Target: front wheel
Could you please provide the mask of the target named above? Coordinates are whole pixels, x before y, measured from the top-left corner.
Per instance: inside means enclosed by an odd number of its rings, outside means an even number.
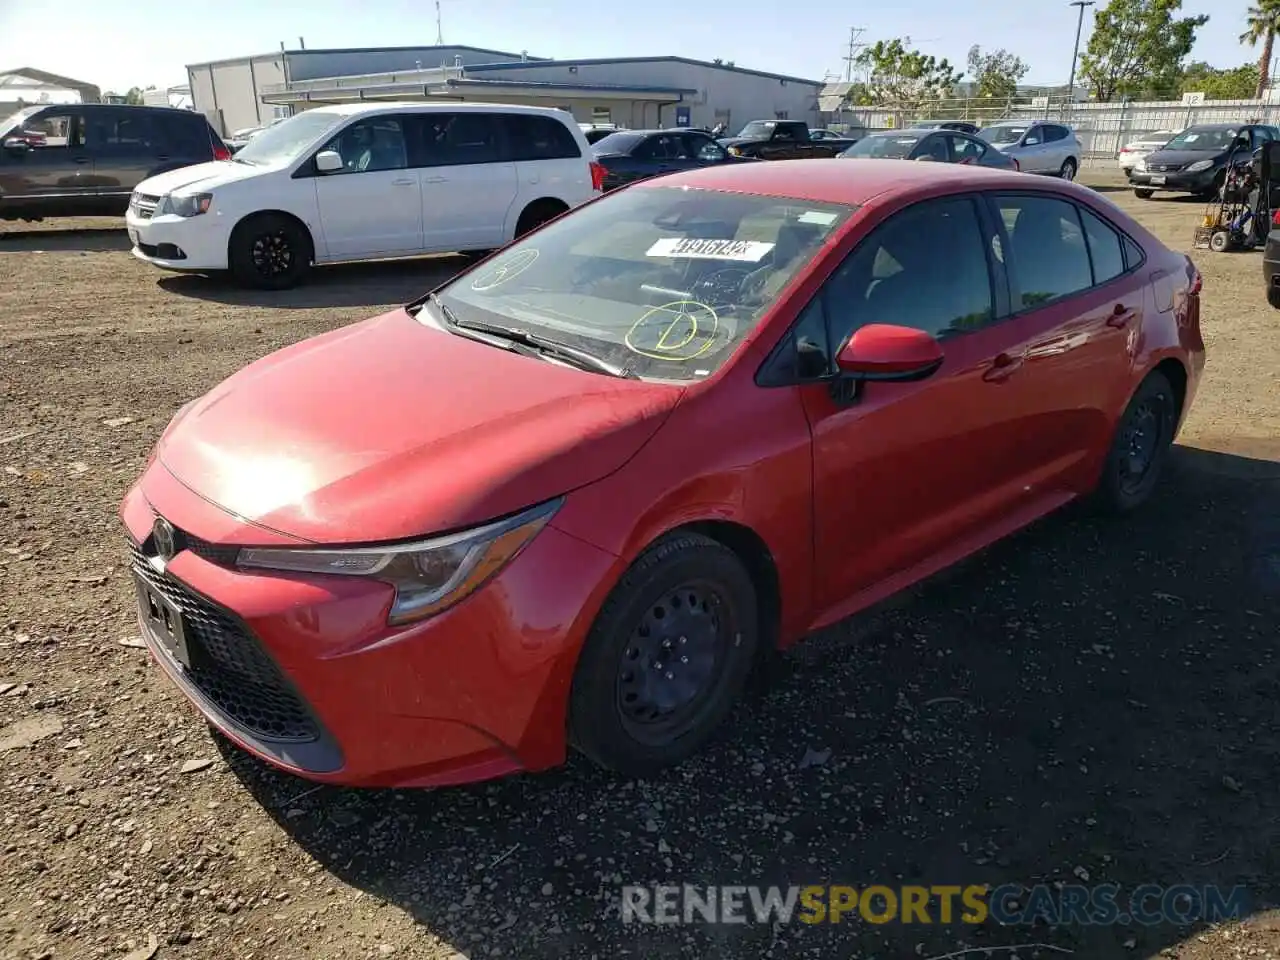
[[[1078,166],[1075,158],[1067,158],[1063,163],[1059,171],[1059,178],[1069,181],[1073,181],[1078,171]]]
[[[1151,496],[1173,441],[1177,415],[1177,403],[1169,379],[1158,371],[1152,371],[1136,390],[1118,424],[1105,462],[1101,479],[1095,493],[1095,500],[1102,511],[1114,514],[1126,513],[1139,507]]]
[[[1273,308],[1280,309],[1280,286],[1270,285],[1267,289],[1267,298],[1268,302]]]
[[[1134,193],[1136,198],[1142,200],[1147,200],[1151,199],[1155,192],[1154,190],[1150,189],[1135,188]]]
[[[297,220],[277,214],[263,213],[249,217],[235,228],[230,241],[229,258],[232,275],[242,285],[258,289],[277,290],[289,288],[300,282],[310,268],[312,257],[311,239],[305,228]]]
[[[722,725],[745,686],[760,642],[757,599],[753,582],[738,556],[718,541],[691,533],[675,534],[658,541],[633,564],[609,596],[589,634],[575,672],[570,696],[569,733],[573,745],[598,765],[630,777],[645,777],[681,762],[705,745]]]

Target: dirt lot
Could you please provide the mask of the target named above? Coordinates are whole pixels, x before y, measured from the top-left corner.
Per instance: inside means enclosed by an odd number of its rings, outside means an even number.
[[[562,771],[471,788],[409,793],[314,789],[223,749],[129,639],[137,634],[115,507],[172,411],[245,363],[283,345],[404,302],[458,265],[446,260],[325,270],[304,290],[261,298],[196,278],[167,278],[131,259],[117,223],[0,226],[0,384],[0,956],[13,958],[152,957],[182,959],[247,957],[971,957],[962,948],[1037,943],[1018,957],[1280,957],[1280,794],[1276,628],[1280,612],[1280,315],[1264,302],[1258,254],[1200,254],[1210,368],[1164,487],[1135,520],[1107,524],[1068,510],[886,610],[834,629],[785,659],[719,750],[654,783],[615,782],[575,762]],[[1088,883],[1246,885],[1253,915],[1223,928],[872,926],[623,927],[616,914],[620,883]],[[1113,187],[1112,195],[1178,248],[1187,248],[1201,206],[1176,199],[1141,203]]]

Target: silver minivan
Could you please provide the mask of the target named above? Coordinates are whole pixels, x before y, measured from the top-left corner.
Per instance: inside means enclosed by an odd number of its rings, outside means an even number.
[[[1005,120],[991,124],[980,131],[979,136],[1001,152],[1017,159],[1020,169],[1024,172],[1056,176],[1072,181],[1080,168],[1080,160],[1083,152],[1082,145],[1073,130],[1065,124],[1049,121]]]

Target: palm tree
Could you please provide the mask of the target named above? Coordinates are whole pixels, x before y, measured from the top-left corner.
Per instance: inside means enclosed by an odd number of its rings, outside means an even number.
[[[1240,42],[1255,47],[1260,41],[1263,47],[1259,62],[1259,82],[1256,96],[1261,99],[1270,84],[1270,70],[1275,40],[1280,31],[1280,0],[1258,0],[1257,5],[1248,8],[1246,16],[1247,31],[1240,35]]]

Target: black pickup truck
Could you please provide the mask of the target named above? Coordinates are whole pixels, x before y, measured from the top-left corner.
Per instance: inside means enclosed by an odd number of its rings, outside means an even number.
[[[769,121],[758,120],[747,123],[736,137],[720,139],[719,143],[733,156],[758,158],[768,160],[834,157],[856,143],[855,139],[833,138],[812,139],[808,125],[800,121],[775,120]]]

